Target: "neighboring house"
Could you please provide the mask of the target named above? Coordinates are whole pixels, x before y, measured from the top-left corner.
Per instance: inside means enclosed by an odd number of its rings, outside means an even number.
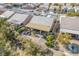
[[[75,9],[75,11],[79,13],[79,7],[78,5]]]
[[[16,13],[12,11],[6,11],[0,15],[0,18],[7,18],[7,19],[14,15]]]
[[[48,5],[50,4],[46,3],[41,5],[40,6],[41,9],[42,7],[48,9]]]
[[[29,3],[29,4],[23,5],[22,8],[25,9],[34,9],[41,4],[35,3],[37,4]]]
[[[68,8],[68,12],[75,12],[75,9],[73,8]]]
[[[11,17],[8,21],[8,22],[19,25],[23,24],[27,24],[30,20],[32,17],[31,15],[19,14],[17,13]]]
[[[63,33],[67,33],[74,34],[78,40],[79,38],[79,17],[72,17],[64,16],[66,17],[61,17],[60,20],[60,32]]]
[[[7,10],[4,5],[0,5],[0,11],[6,11]]]
[[[35,29],[41,31],[50,32],[52,30],[54,23],[55,19],[53,18],[49,18],[41,16],[33,16],[33,17],[30,21],[26,26],[27,27],[32,28],[30,29]]]

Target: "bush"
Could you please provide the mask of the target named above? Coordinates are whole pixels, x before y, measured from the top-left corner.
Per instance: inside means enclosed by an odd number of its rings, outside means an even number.
[[[46,45],[49,47],[54,47],[55,37],[54,35],[49,35],[48,34],[47,39]]]
[[[66,33],[62,34],[61,34],[58,39],[60,43],[64,44],[65,45],[71,44],[70,43],[71,39],[72,41],[72,36],[70,34]]]
[[[71,12],[67,13],[67,16],[79,16],[79,13],[77,12]]]

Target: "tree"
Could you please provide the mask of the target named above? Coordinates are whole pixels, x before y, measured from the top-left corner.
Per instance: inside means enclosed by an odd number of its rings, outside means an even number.
[[[61,4],[57,3],[54,3],[54,6],[59,6]]]
[[[5,25],[5,19],[2,19],[1,17],[0,22],[0,28],[4,23]]]
[[[46,45],[50,47],[54,47],[55,37],[54,35],[49,35],[48,34],[47,39]]]
[[[70,5],[73,7],[71,8],[75,7],[76,3],[71,3]]]
[[[58,7],[57,9],[56,7],[56,12],[60,14],[61,12],[62,5],[58,3],[56,3],[53,5]]]
[[[30,40],[28,40],[28,43],[29,47],[25,49],[25,54],[28,55],[34,55],[35,56],[40,53],[40,49],[41,51],[40,47],[35,44]]]
[[[47,49],[44,49],[40,46],[31,41],[27,41],[29,42],[29,47],[24,50],[26,56],[27,55],[39,56],[52,55],[53,55],[53,51],[52,53],[49,49],[45,48]]]
[[[3,48],[0,50],[0,52],[1,50],[0,55],[4,56],[3,55],[9,56],[7,55],[11,55],[11,50],[8,48],[12,48],[11,44],[7,44],[9,45],[6,44],[10,42],[8,41],[15,37],[14,34],[11,29],[9,24],[4,20],[6,19],[0,19],[0,48]]]
[[[10,55],[11,51],[10,53],[10,50],[7,50],[10,48],[5,47],[8,45],[6,44],[10,42],[6,42],[6,37],[4,37],[3,33],[1,34],[0,32],[0,55],[2,56],[6,55],[6,56]],[[10,45],[9,44],[9,46],[10,46]]]

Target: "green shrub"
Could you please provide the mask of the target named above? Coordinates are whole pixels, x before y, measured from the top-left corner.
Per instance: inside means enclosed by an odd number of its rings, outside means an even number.
[[[54,47],[55,37],[54,35],[49,35],[48,34],[47,39],[46,45],[49,47]]]
[[[79,13],[77,12],[71,12],[67,13],[67,16],[79,16]]]

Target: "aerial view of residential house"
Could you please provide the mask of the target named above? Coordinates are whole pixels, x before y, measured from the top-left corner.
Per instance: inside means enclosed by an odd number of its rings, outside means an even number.
[[[0,18],[4,18],[8,19],[9,18],[16,13],[12,11],[6,11],[4,12],[0,15]]]
[[[75,17],[65,16],[66,17],[61,17],[60,20],[60,32],[69,33],[73,34],[79,37],[79,17]],[[79,38],[78,37],[78,39],[79,39]]]
[[[32,17],[32,16],[27,15],[23,14],[19,14],[18,13],[14,14],[10,19],[6,20],[11,23],[19,25],[23,24],[27,24],[30,20]]]
[[[55,20],[54,18],[48,18],[41,16],[33,16],[33,17],[30,21],[26,26],[27,27],[32,28],[30,29],[35,29],[41,31],[49,32],[52,31],[53,28],[55,23],[54,24]]]

